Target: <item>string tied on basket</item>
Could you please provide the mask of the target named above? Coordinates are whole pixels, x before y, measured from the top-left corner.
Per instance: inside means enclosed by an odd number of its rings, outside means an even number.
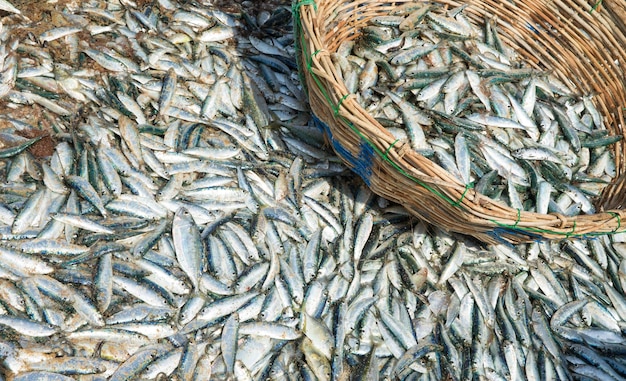
[[[451,205],[456,207],[460,205],[464,199],[466,195],[469,190],[474,188],[474,182],[469,182],[471,183],[466,184],[463,192],[460,198]],[[520,212],[518,208],[518,220],[512,227],[516,227],[520,217]]]
[[[612,229],[611,233],[615,233],[620,229],[621,225],[621,217],[619,213],[613,212],[606,212],[609,214],[614,217],[617,221],[617,226],[613,231]]]

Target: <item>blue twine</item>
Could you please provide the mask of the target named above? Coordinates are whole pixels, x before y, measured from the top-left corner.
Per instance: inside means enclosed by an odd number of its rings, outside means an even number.
[[[527,22],[526,24],[527,28],[536,34],[539,34],[539,32],[534,26]]]
[[[374,153],[373,149],[366,141],[362,140],[359,146],[360,149],[357,158],[349,150],[342,146],[340,142],[334,139],[333,135],[329,127],[312,113],[312,118],[315,125],[328,136],[336,153],[349,163],[351,165],[351,169],[361,177],[368,186],[370,185],[370,178],[372,174],[372,169]]]
[[[527,237],[535,241],[540,241],[544,238],[540,235],[531,233],[531,232],[524,230],[506,227],[496,227],[491,231],[485,233],[492,237],[499,243],[505,244],[510,247],[513,247],[513,245],[505,239],[504,240],[503,235],[510,235],[518,237],[520,236]]]

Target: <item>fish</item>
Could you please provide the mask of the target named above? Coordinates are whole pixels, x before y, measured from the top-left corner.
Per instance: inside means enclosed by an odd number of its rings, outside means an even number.
[[[427,379],[514,378],[624,377],[622,327],[625,319],[626,241],[623,234],[512,246],[484,244],[415,220],[404,208],[376,195],[328,149],[308,110],[297,71],[294,26],[290,5],[278,0],[268,10],[243,2],[240,13],[211,4],[163,0],[120,4],[93,0],[58,12],[59,23],[43,26],[20,40],[11,37],[29,8],[20,6],[21,16],[7,17],[0,28],[0,85],[6,129],[0,135],[6,149],[0,157],[0,370],[6,378],[63,380],[75,378],[138,379],[259,379],[287,377],[307,379]],[[362,42],[354,41],[338,48],[353,73],[368,66],[355,89],[380,100],[382,106],[370,108],[397,124],[412,123],[405,135],[422,154],[446,159],[466,187],[473,182],[506,202],[518,193],[520,203],[545,212],[552,206],[591,212],[573,180],[587,176],[608,183],[614,170],[601,118],[590,95],[555,104],[536,94],[549,76],[508,66],[514,56],[499,38],[496,20],[486,20],[484,32],[467,20],[465,8],[449,9],[409,1],[395,9],[393,18],[376,18],[367,38],[388,38],[398,26],[405,39],[382,42],[376,53],[364,51]],[[589,158],[586,172],[565,169],[577,155],[561,131],[557,106],[568,119],[573,111],[592,133],[573,128]],[[509,105],[509,119],[528,129],[516,115],[524,111],[542,133],[539,139],[519,127],[497,135],[495,127],[474,122],[472,114],[503,118]],[[541,162],[537,192],[524,193],[534,179],[520,160]],[[386,54],[403,63],[406,55],[422,56],[402,70],[378,60]],[[26,115],[36,112],[50,136],[30,137],[38,129]],[[411,33],[416,27],[439,42],[420,45]],[[423,96],[423,104],[411,104],[414,96],[437,80]],[[40,148],[50,137],[53,149]],[[476,134],[492,134],[494,138],[475,138]],[[441,139],[428,140],[437,129]]]
[[[470,185],[470,176],[477,184],[484,175],[492,170],[498,170],[497,185],[505,188],[514,166],[516,185],[528,186],[524,179],[539,169],[541,160],[551,160],[580,177],[595,173],[596,177],[605,176],[602,172],[577,165],[575,160],[564,160],[565,156],[576,158],[584,145],[589,146],[588,136],[604,130],[603,123],[592,95],[578,94],[575,90],[561,89],[567,101],[559,101],[553,93],[541,100],[539,94],[547,84],[561,84],[551,73],[529,68],[521,61],[515,68],[516,53],[498,37],[498,23],[492,18],[482,27],[468,20],[463,8],[453,16],[446,14],[443,8],[424,6],[405,15],[394,15],[396,21],[383,26],[378,25],[375,18],[366,23],[364,32],[356,42],[341,48],[341,53],[330,56],[351,93],[355,94],[358,102],[373,118],[401,128],[407,134],[395,133],[398,141],[407,141],[418,154],[435,151],[429,158],[444,169],[461,185]],[[555,200],[565,193],[585,207],[571,208],[570,214],[593,214],[596,210],[591,206],[604,186],[597,186],[594,193],[581,198],[582,191],[573,179],[558,179],[545,176],[554,191],[548,196]],[[437,147],[437,139],[456,141],[461,132],[466,141],[472,161],[486,161],[491,168],[466,170],[469,164],[466,154],[457,157],[462,168],[452,164],[451,157],[458,153],[458,147]],[[515,209],[535,212],[546,207],[538,207],[534,197],[523,203],[503,193],[486,195]],[[496,143],[500,154],[512,158],[505,170],[494,155],[481,150],[476,150],[471,146],[486,140]],[[547,134],[539,128],[553,123],[560,133],[558,141],[542,136]],[[389,72],[398,73],[391,75],[373,71],[368,63],[346,65],[346,62],[371,62],[375,60]],[[385,44],[396,39],[405,42],[394,49],[387,49]],[[620,135],[611,135],[599,146],[622,140]],[[350,85],[353,77],[361,78],[363,85],[358,88]],[[441,51],[451,52],[452,59],[444,63]],[[433,114],[432,122],[417,116]],[[613,150],[607,148],[606,155],[613,158]],[[591,121],[589,126],[582,124],[582,118]],[[528,169],[519,169],[522,160]],[[546,152],[542,156],[530,152]]]

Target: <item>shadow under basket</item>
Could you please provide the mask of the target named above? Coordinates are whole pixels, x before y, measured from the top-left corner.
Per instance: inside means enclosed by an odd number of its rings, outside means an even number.
[[[612,146],[616,164],[616,177],[596,201],[596,214],[570,217],[553,213],[542,214],[517,210],[491,199],[466,186],[435,163],[413,151],[408,143],[399,142],[363,108],[349,92],[335,69],[330,56],[344,40],[358,38],[360,29],[373,17],[387,14],[396,7],[407,1],[386,2],[373,0],[301,0],[293,5],[296,43],[300,72],[316,122],[325,132],[331,146],[349,167],[361,177],[376,194],[403,205],[418,218],[450,231],[471,235],[487,243],[509,242],[518,243],[547,239],[561,239],[573,237],[589,237],[626,231],[625,146],[623,140]],[[603,116],[605,125],[611,135],[621,135],[626,104],[626,82],[623,68],[626,63],[626,3],[573,0],[522,2],[472,0],[467,2],[433,1],[449,8],[469,4],[464,13],[476,25],[483,25],[486,18],[495,17],[501,39],[524,59],[528,66],[541,70],[550,70],[576,94],[593,94],[595,105]]]

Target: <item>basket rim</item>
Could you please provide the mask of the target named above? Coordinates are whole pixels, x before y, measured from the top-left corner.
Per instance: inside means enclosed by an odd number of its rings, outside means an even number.
[[[332,6],[350,8],[366,7],[375,3],[379,11],[411,0],[401,0],[383,3],[371,0],[357,0],[348,3],[344,1],[302,0],[294,5],[294,15],[297,19],[296,38],[299,48],[297,53],[313,112],[332,128],[334,124],[348,129],[373,148],[379,165],[391,166],[404,176],[410,178],[417,186],[421,186],[436,194],[455,207],[456,217],[464,219],[473,228],[479,228],[476,234],[463,232],[491,242],[490,230],[499,229],[510,229],[514,236],[504,240],[511,242],[520,242],[542,238],[588,237],[598,235],[626,232],[626,227],[621,228],[621,219],[626,216],[626,212],[620,208],[613,208],[593,214],[582,214],[575,216],[565,216],[554,213],[543,214],[515,209],[481,194],[468,185],[463,184],[438,165],[399,142],[358,103],[355,96],[350,94],[330,63],[330,54],[333,50],[327,46],[326,29],[333,21],[333,17],[322,17]],[[613,132],[622,130],[623,110],[617,109],[617,118],[612,119]],[[335,26],[334,30],[349,26],[355,27],[364,21],[348,19]],[[331,118],[324,116],[324,101],[328,102],[326,108],[333,108]],[[436,2],[450,6],[459,3],[452,0],[442,0]],[[624,157],[615,147],[616,161],[622,162]],[[402,198],[382,195],[402,204]],[[590,20],[602,21],[597,12]],[[623,177],[617,174],[614,181],[623,182]],[[341,12],[333,7],[335,16]],[[626,40],[626,36],[618,35],[620,40]],[[411,210],[422,218],[420,211]],[[472,1],[469,8],[476,5],[477,1]],[[626,54],[621,48],[622,61]],[[618,171],[623,171],[623,166],[618,166]],[[623,91],[626,86],[622,79]],[[518,232],[521,238],[514,237]],[[558,4],[566,0],[557,0]],[[619,39],[613,35],[612,40]],[[507,46],[515,46],[509,42]]]

